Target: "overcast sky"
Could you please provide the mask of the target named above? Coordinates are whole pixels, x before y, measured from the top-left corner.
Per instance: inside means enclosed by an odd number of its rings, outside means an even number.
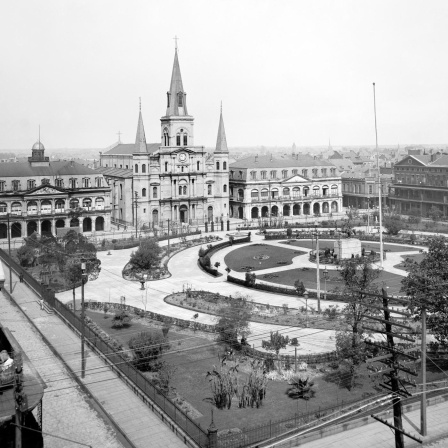
[[[42,129],[42,140],[47,148],[105,148],[115,142],[119,130],[125,142],[134,142],[138,115],[138,98],[142,96],[142,108],[147,142],[160,142],[160,118],[165,112],[174,54],[174,35],[178,36],[180,66],[190,114],[195,117],[195,145],[214,146],[216,139],[221,101],[229,146],[290,146],[327,145],[330,137],[332,146],[375,144],[372,83],[376,81],[376,91],[379,144],[448,143],[448,1],[405,1],[234,0],[219,1],[91,0],[21,0],[0,3],[0,149],[30,148],[37,138],[39,123]]]

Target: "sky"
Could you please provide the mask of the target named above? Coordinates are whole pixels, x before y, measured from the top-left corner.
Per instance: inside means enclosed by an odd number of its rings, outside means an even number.
[[[120,130],[122,142],[135,142],[140,96],[147,142],[160,142],[160,118],[164,115],[174,56],[174,37],[178,35],[179,59],[189,113],[195,117],[195,145],[215,146],[221,101],[228,145],[232,147],[257,146],[327,146],[330,139],[332,146],[375,145],[373,83],[375,81],[379,145],[448,143],[448,87],[447,28],[448,4],[445,0],[420,1],[302,0],[125,0],[23,0],[0,3],[0,149],[27,149],[37,140],[39,124],[45,148],[106,148],[117,141]]]

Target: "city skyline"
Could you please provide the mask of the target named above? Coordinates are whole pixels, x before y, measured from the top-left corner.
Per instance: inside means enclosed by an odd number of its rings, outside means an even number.
[[[196,2],[189,6],[175,0],[169,3],[136,1],[123,5],[118,2],[48,2],[42,4],[26,1],[0,7],[5,23],[0,32],[5,65],[0,74],[2,85],[0,119],[0,149],[9,150],[29,148],[37,138],[40,123],[42,143],[48,148],[106,148],[116,141],[120,130],[122,142],[134,142],[137,124],[139,96],[142,100],[142,110],[148,142],[160,141],[160,117],[164,115],[175,44],[173,37],[178,36],[179,57],[190,112],[195,118],[195,144],[213,148],[218,127],[221,99],[229,147],[236,148],[263,146],[272,147],[326,147],[329,138],[333,147],[375,145],[372,83],[376,82],[379,146],[447,143],[448,108],[441,99],[448,95],[448,87],[444,82],[448,75],[443,50],[448,34],[443,22],[448,6],[443,2],[377,2],[371,5],[350,1],[338,3],[324,1],[313,3],[287,1],[281,4],[270,2]]]

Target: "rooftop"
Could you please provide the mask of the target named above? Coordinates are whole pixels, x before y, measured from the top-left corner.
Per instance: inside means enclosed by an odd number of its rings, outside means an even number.
[[[135,143],[127,144],[119,143],[107,151],[102,154],[105,155],[131,155],[137,152]],[[153,153],[157,151],[160,147],[160,143],[146,143],[147,153]]]
[[[320,166],[325,167],[335,167],[335,164],[328,160],[315,159],[309,156],[298,155],[298,156],[285,155],[280,157],[275,157],[268,155],[263,156],[251,156],[240,159],[230,165],[230,169],[249,168],[287,168],[316,167]]]

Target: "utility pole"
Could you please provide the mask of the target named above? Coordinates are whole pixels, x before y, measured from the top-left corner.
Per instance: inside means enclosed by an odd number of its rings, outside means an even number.
[[[421,369],[422,383],[421,406],[421,435],[426,437],[427,433],[427,426],[426,403],[426,309],[423,305],[421,317],[422,319],[422,323],[421,330],[422,328],[421,345]]]
[[[15,448],[22,448],[22,436],[23,416],[22,411],[26,406],[26,397],[23,388],[23,365],[21,353],[17,352],[14,359],[15,366],[15,392],[14,390],[15,406],[16,411],[15,414]]]
[[[412,395],[405,389],[405,384],[416,386],[416,382],[409,379],[409,375],[417,376],[417,372],[406,365],[417,361],[417,358],[409,353],[414,352],[415,348],[404,350],[397,350],[394,341],[394,337],[411,342],[415,340],[407,336],[413,332],[412,327],[391,320],[391,313],[404,315],[409,318],[409,314],[405,312],[389,308],[389,299],[386,291],[383,287],[381,296],[376,294],[363,292],[366,296],[382,298],[382,306],[370,304],[369,307],[383,311],[385,318],[381,318],[367,314],[362,315],[366,320],[378,322],[384,324],[384,330],[381,330],[363,325],[363,330],[374,333],[380,333],[386,337],[387,345],[383,345],[368,340],[364,341],[369,345],[379,348],[383,353],[373,358],[367,359],[367,363],[380,362],[386,364],[386,368],[379,369],[372,366],[367,368],[373,372],[373,376],[379,376],[388,378],[384,383],[380,383],[380,386],[388,391],[392,394],[393,414],[393,425],[382,419],[374,415],[372,417],[394,430],[396,448],[404,448],[404,435],[422,444],[421,440],[403,430],[402,417],[402,402],[401,397],[409,397]],[[399,376],[399,371],[405,372],[408,376],[404,378]],[[412,361],[405,362],[401,359],[404,357],[410,358]],[[407,300],[402,298],[396,298],[400,301],[407,302]],[[409,331],[404,333],[402,328]],[[384,355],[384,350],[389,353]],[[392,327],[400,327],[396,330]]]
[[[316,279],[317,287],[317,296],[318,312],[320,315],[321,309],[320,298],[321,298],[320,277],[320,264],[319,243],[319,236],[317,228],[317,221],[315,224],[316,247],[316,261],[317,275]]]
[[[81,289],[81,377],[85,379],[85,370],[86,366],[85,353],[85,318],[84,295],[84,286],[87,274],[86,273],[86,263],[83,261],[81,264],[81,272],[82,270],[81,278],[82,282]]]
[[[168,224],[168,257],[170,254],[170,219],[167,220]]]
[[[7,223],[8,243],[8,251],[9,257],[11,260],[11,243],[10,239],[11,235],[10,226],[10,214],[8,211],[7,216]],[[12,278],[12,267],[10,263],[9,270],[9,277],[10,289],[10,293],[14,292],[13,291]]]

